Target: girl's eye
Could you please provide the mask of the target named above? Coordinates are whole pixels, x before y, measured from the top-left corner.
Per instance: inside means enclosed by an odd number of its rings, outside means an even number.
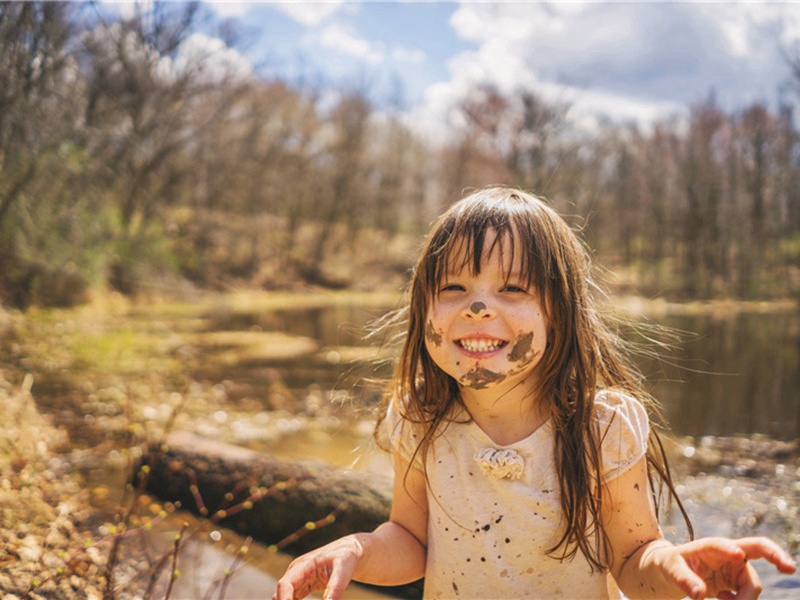
[[[441,288],[441,292],[456,291],[464,291],[465,287],[459,284],[446,284]]]
[[[503,287],[501,291],[513,293],[526,293],[528,289],[522,286],[518,285],[508,284]]]

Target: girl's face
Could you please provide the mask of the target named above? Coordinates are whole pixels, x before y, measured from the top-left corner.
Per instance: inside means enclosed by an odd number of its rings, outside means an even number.
[[[456,272],[447,272],[435,297],[429,306],[425,334],[426,348],[433,361],[463,387],[477,389],[513,385],[526,382],[532,385],[530,375],[541,359],[547,343],[547,326],[543,303],[536,290],[526,287],[525,279],[516,265],[510,264],[509,252],[501,252],[502,246],[509,250],[510,240],[504,240],[505,244],[494,244],[496,234],[490,230],[486,235],[479,274],[472,274],[468,263]],[[467,261],[450,261],[459,264]],[[519,249],[514,254],[521,255]]]

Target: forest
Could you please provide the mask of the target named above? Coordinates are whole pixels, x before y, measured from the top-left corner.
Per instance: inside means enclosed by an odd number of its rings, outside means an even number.
[[[238,43],[239,33],[227,22],[213,24],[199,3],[155,3],[131,17],[107,16],[91,3],[7,2],[0,4],[0,303],[15,307],[81,304],[94,289],[110,289],[126,294],[169,294],[187,284],[202,289],[260,288],[279,289],[308,284],[331,288],[375,285],[386,272],[403,278],[413,255],[397,249],[413,247],[432,219],[469,188],[500,182],[540,193],[582,230],[599,263],[615,271],[636,293],[681,299],[726,298],[749,299],[796,298],[800,290],[800,138],[794,113],[798,93],[784,93],[777,109],[761,102],[733,112],[720,109],[711,90],[706,101],[649,127],[608,122],[590,131],[578,125],[569,105],[549,103],[530,89],[507,95],[488,84],[478,86],[450,108],[450,134],[434,139],[415,130],[399,108],[376,107],[358,86],[331,88],[317,81],[291,82],[241,74],[213,57]],[[212,25],[219,31],[218,45],[196,43]],[[800,62],[787,50],[787,61],[800,83]]]

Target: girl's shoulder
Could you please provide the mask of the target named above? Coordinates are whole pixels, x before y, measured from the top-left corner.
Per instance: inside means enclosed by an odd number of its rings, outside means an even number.
[[[414,419],[410,413],[408,399],[404,398],[399,399],[394,398],[388,404],[384,418],[380,426],[381,439],[387,441],[386,445],[393,451],[399,453],[404,459],[421,468],[421,460],[417,451],[426,434],[423,424]]]
[[[619,389],[599,389],[596,394],[594,400],[594,417],[602,424],[607,424],[618,418],[624,419],[632,423],[649,425],[649,418],[646,410],[642,402],[632,395]]]
[[[646,453],[650,427],[649,419],[646,409],[638,399],[628,393],[618,390],[605,389],[598,391],[595,397],[595,418],[598,426],[599,442],[604,465],[603,480],[608,480],[622,473],[630,467]]]

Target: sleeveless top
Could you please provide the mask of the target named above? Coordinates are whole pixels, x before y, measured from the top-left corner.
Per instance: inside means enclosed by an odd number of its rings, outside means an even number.
[[[466,410],[459,406],[440,436],[436,437],[427,454],[428,538],[424,598],[499,599],[525,598],[546,599],[595,599],[620,597],[612,578],[606,572],[593,572],[580,550],[572,560],[559,561],[546,555],[547,550],[556,544],[563,528],[554,452],[554,431],[551,421],[546,422],[524,440],[505,446],[497,445],[470,419]],[[612,479],[634,465],[646,453],[649,423],[646,411],[637,399],[615,392],[599,391],[595,399],[595,414],[600,426],[603,483]],[[395,406],[390,406],[386,421],[393,449],[410,462],[421,437],[420,428],[402,417]],[[422,468],[418,455],[414,460],[413,468]]]

